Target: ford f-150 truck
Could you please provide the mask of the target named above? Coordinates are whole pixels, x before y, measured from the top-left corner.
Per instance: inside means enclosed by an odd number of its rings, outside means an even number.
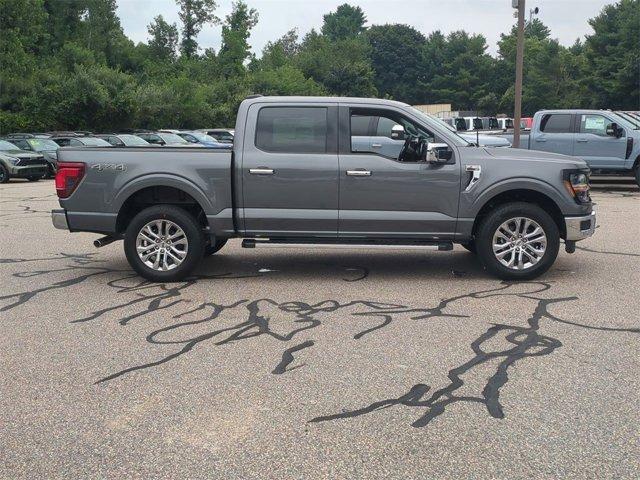
[[[173,281],[188,275],[204,256],[217,252],[229,238],[240,237],[247,248],[282,246],[371,248],[399,248],[451,250],[456,242],[475,252],[488,271],[504,279],[528,279],[540,275],[553,264],[563,238],[567,252],[574,252],[575,242],[594,234],[595,216],[589,194],[589,169],[583,160],[561,155],[513,149],[477,147],[415,108],[395,101],[373,99],[318,97],[254,97],[244,100],[238,110],[233,151],[177,148],[60,149],[56,188],[61,208],[51,212],[54,226],[74,232],[83,231],[106,235],[93,243],[98,247],[122,238],[127,259],[138,274],[153,281]],[[401,148],[391,152],[360,141],[356,125],[364,116],[392,124],[391,131],[405,139]]]
[[[606,110],[544,110],[535,113],[532,127],[528,137],[521,138],[521,148],[576,156],[583,159],[594,173],[609,173],[630,174],[635,176],[636,183],[640,186],[640,128],[637,122],[619,113]],[[504,136],[512,142],[512,136]]]

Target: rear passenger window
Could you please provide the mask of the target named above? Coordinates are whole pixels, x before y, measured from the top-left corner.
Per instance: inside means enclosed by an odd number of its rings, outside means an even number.
[[[323,107],[265,107],[260,110],[258,115],[256,137],[255,143],[257,148],[270,152],[293,153],[327,153],[327,108]]]
[[[572,133],[571,114],[546,114],[542,119],[541,124],[540,131],[548,133]]]

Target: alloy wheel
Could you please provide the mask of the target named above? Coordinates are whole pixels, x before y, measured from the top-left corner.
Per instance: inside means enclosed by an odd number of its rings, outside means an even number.
[[[503,265],[510,269],[517,270],[526,270],[536,265],[544,256],[547,246],[547,238],[544,230],[539,223],[529,218],[523,217],[515,217],[503,222],[495,231],[492,244],[493,252],[497,260]]]
[[[161,271],[165,271],[172,270],[180,265],[186,258],[188,251],[188,240],[183,230],[175,223],[171,221],[162,219],[164,220],[154,220],[146,224],[139,232],[136,239],[136,251],[141,261],[148,267],[154,270]]]

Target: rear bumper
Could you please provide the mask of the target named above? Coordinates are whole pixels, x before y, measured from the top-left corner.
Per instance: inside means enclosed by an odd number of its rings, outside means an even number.
[[[51,213],[53,226],[58,229],[69,230],[67,218],[65,210],[61,209],[54,209]]]
[[[596,226],[596,214],[593,210],[589,215],[577,217],[565,217],[566,236],[565,240],[572,241],[577,241],[582,240],[591,236],[594,234]]]

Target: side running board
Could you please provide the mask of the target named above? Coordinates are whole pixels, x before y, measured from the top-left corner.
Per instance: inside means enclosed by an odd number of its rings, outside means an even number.
[[[429,242],[424,241],[406,242],[397,242],[391,241],[387,242],[377,241],[373,241],[369,242],[365,241],[350,242],[346,241],[341,243],[329,241],[324,242],[315,240],[313,241],[305,241],[301,239],[244,239],[242,242],[242,248],[324,248],[347,249],[412,249],[427,250],[448,251],[453,250],[453,243],[449,241]]]

